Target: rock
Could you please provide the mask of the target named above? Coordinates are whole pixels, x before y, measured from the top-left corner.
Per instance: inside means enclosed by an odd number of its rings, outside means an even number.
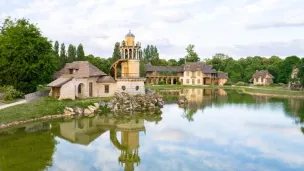
[[[99,107],[99,103],[94,103],[95,108],[98,109]]]
[[[69,107],[65,107],[65,110],[67,110],[71,112],[74,112],[73,108]]]
[[[91,105],[87,107],[89,108],[88,109],[92,111],[90,112],[94,112],[97,108]]]
[[[88,116],[93,113],[91,110],[86,108],[85,110],[84,108],[84,116]]]
[[[75,113],[70,111],[66,109],[64,111],[64,115],[74,115]]]
[[[178,100],[178,104],[187,104],[188,102],[187,98],[184,96],[180,96]]]
[[[87,116],[91,118],[95,116],[94,113],[92,113]]]
[[[83,108],[79,107],[75,107],[73,108],[75,113],[75,114],[79,116],[83,116],[84,110]]]

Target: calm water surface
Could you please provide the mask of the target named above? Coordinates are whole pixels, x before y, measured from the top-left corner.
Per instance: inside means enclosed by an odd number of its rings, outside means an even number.
[[[178,91],[164,92],[166,103],[163,109],[161,117],[138,116],[134,118],[114,118],[103,116],[90,119],[36,123],[6,130],[0,130],[0,171],[22,171],[26,170],[33,171],[39,170],[58,171],[120,171],[124,170],[151,171],[170,171],[235,170],[245,171],[258,170],[282,171],[291,170],[304,171],[304,165],[304,107],[304,101],[295,99],[278,99],[249,96],[230,90],[187,89]],[[190,103],[186,106],[178,106],[176,102],[179,94],[186,95]]]

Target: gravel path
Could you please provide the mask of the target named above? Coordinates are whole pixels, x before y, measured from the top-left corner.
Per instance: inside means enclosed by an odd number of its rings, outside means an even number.
[[[20,100],[20,101],[8,104],[1,105],[1,102],[0,105],[0,110],[5,108],[17,105],[22,104],[28,102],[25,100]]]

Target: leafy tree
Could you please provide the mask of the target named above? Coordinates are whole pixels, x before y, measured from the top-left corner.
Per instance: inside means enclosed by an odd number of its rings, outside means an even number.
[[[296,56],[290,56],[286,58],[285,58],[284,62],[283,60],[281,67],[280,65],[280,71],[278,81],[284,83],[288,83],[291,75],[292,69],[295,66],[299,65],[301,62],[300,58]]]
[[[68,48],[68,52],[67,59],[68,57],[68,62],[72,62],[76,60],[76,51],[74,46],[70,44]]]
[[[114,62],[120,59],[121,59],[120,48],[120,43],[118,42],[116,42],[114,48],[111,61]]]
[[[58,64],[58,58],[55,57],[54,52],[52,48],[52,44],[46,37],[42,36],[40,29],[35,25],[29,22],[29,20],[24,19],[12,20],[8,17],[0,28],[0,85],[13,85],[16,89],[26,93],[35,92],[37,85],[46,83],[50,81],[52,75],[55,71]]]
[[[149,63],[149,62],[153,65],[160,65],[160,62],[158,50],[156,46],[151,45],[147,45],[147,47],[143,49],[143,58],[145,63]]]
[[[200,61],[200,59],[197,54],[194,50],[194,48],[195,46],[191,44],[189,45],[188,45],[187,49],[186,47],[187,55],[185,57],[186,61],[189,62],[196,62]]]
[[[80,43],[77,48],[77,60],[79,60],[80,61],[85,59],[85,53],[83,47],[82,43],[81,45]]]
[[[60,68],[62,68],[65,64],[66,62],[67,64],[67,58],[66,54],[65,45],[64,43],[61,44],[60,53]]]
[[[86,56],[85,59],[85,60],[89,62],[98,68],[102,71],[108,74],[109,74],[111,65],[111,59],[107,59],[98,57],[96,57],[90,54],[91,55]]]
[[[178,61],[178,66],[181,66],[185,64],[185,58],[180,58]]]
[[[57,57],[59,57],[59,44],[57,40],[54,45],[54,52]]]
[[[178,62],[174,59],[169,59],[167,63],[168,63],[169,66],[178,66]]]

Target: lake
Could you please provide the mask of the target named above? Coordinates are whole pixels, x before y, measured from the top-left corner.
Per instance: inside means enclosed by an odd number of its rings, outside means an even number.
[[[162,116],[149,117],[142,115],[131,117],[114,118],[110,116],[100,116],[75,120],[60,120],[49,122],[34,123],[4,130],[0,130],[0,171],[34,171],[38,170],[57,171],[151,171],[199,171],[206,170],[225,171],[229,170],[250,171],[300,171],[304,171],[304,101],[297,99],[284,99],[254,96],[243,94],[234,90],[212,89],[184,89],[182,90],[173,90],[160,92],[164,97],[166,103],[162,110]],[[188,105],[180,106],[176,103],[179,95],[185,95],[189,101]]]

